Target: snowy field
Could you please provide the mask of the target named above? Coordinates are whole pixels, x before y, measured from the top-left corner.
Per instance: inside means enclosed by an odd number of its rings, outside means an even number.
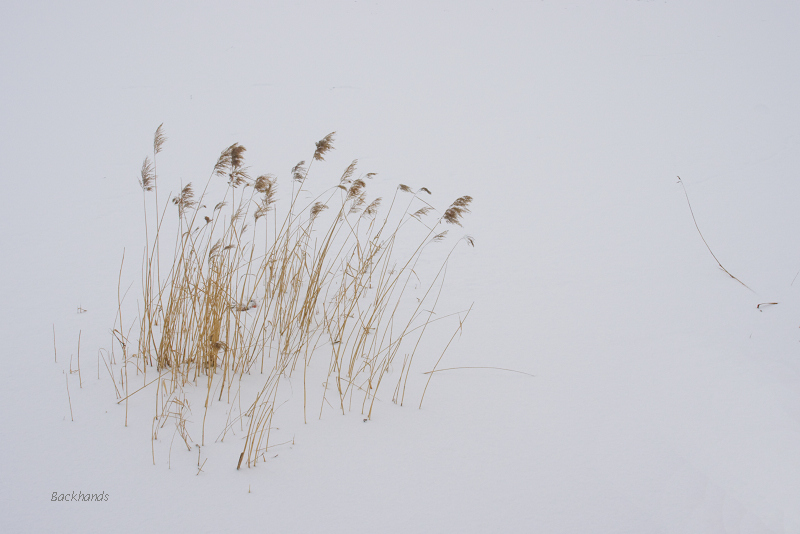
[[[0,391],[0,529],[4,532],[314,532],[769,533],[800,533],[800,101],[800,5],[791,1],[546,1],[527,2],[55,3],[4,2],[0,8],[2,208],[0,300],[4,377]],[[241,142],[253,173],[274,173],[287,192],[292,166],[313,154],[315,141],[336,130],[335,148],[313,171],[320,181],[335,180],[355,157],[362,172],[377,172],[376,187],[426,186],[439,207],[464,194],[475,199],[457,235],[473,235],[476,247],[459,246],[450,261],[439,308],[447,312],[473,309],[439,367],[501,367],[535,376],[492,369],[460,369],[434,374],[421,409],[417,407],[427,374],[455,328],[452,322],[435,331],[411,372],[409,402],[400,408],[386,389],[367,423],[358,405],[344,415],[331,408],[304,423],[296,402],[286,404],[268,458],[253,468],[236,469],[242,434],[189,451],[167,426],[154,444],[150,439],[154,394],[145,391],[129,399],[128,418],[98,351],[112,349],[119,285],[134,320],[144,238],[139,170],[161,122],[168,137],[157,164],[166,189],[207,179],[222,149]],[[53,502],[53,494],[102,494],[102,502]],[[80,336],[81,375],[68,373],[76,364]],[[288,395],[301,396],[302,382],[293,381]]]

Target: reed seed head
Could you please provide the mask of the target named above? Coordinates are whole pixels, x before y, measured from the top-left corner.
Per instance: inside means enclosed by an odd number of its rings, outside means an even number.
[[[213,258],[219,254],[220,250],[222,247],[222,240],[220,239],[219,238],[211,248],[208,255],[209,262],[213,260]]]
[[[340,182],[342,184],[351,182],[351,178],[356,168],[358,160],[356,159],[348,166],[341,177]]]
[[[179,212],[179,217],[184,217],[186,210],[193,208],[197,203],[194,199],[194,194],[191,183],[188,183],[181,191],[180,195],[172,199],[173,203],[178,206]]]
[[[245,206],[240,206],[231,217],[231,224],[233,224],[239,220],[242,219],[245,213]]]
[[[321,202],[316,202],[312,207],[310,211],[311,220],[313,221],[321,212],[328,208],[329,207]]]
[[[214,174],[223,177],[227,177],[230,184],[235,188],[250,179],[246,169],[243,165],[244,159],[243,154],[247,149],[238,143],[234,143],[223,151],[220,155],[214,169]]]
[[[257,192],[261,193],[265,193],[269,191],[275,185],[276,181],[276,177],[271,174],[265,174],[257,177],[254,183],[254,187]]]
[[[307,174],[306,168],[304,166],[306,161],[301,161],[292,168],[292,176],[295,181],[303,181]]]
[[[152,191],[154,187],[155,183],[155,176],[153,167],[152,163],[148,157],[146,157],[142,165],[141,172],[141,177],[139,181],[140,185],[144,191]]]
[[[230,164],[233,169],[238,168],[242,166],[244,160],[243,155],[247,148],[235,142],[229,149],[231,156],[231,160]]]
[[[464,196],[457,198],[445,212],[443,216],[443,220],[450,224],[455,224],[462,227],[460,220],[465,214],[470,212],[468,206],[471,202],[473,200],[471,196]]]
[[[163,132],[163,122],[157,129],[154,136],[154,154],[158,154],[161,150],[164,143],[167,139]]]
[[[364,181],[360,179],[356,179],[353,183],[348,191],[348,194],[345,200],[349,200],[357,197],[361,195],[366,185]]]
[[[427,206],[417,210],[413,215],[411,216],[419,220],[430,211],[432,210],[432,208]]]
[[[362,217],[373,217],[376,215],[382,199],[381,197],[378,197],[369,204],[362,214]]]
[[[332,143],[333,143],[335,132],[332,132],[327,135],[321,140],[316,143],[316,149],[313,158],[319,161],[324,160],[324,154],[330,150],[334,148]]]
[[[361,208],[366,202],[366,191],[362,190],[354,200],[349,211],[350,214],[354,214],[361,210]]]
[[[473,199],[471,196],[466,195],[461,197],[460,197],[454,201],[452,205],[454,206],[465,207],[465,208],[471,203]]]

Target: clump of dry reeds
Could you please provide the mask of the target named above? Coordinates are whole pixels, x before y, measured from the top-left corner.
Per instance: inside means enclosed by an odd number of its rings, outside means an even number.
[[[402,404],[415,355],[440,296],[450,254],[446,255],[433,279],[423,284],[415,271],[427,245],[445,240],[444,224],[461,225],[472,199],[469,195],[458,198],[442,213],[417,195],[430,192],[425,186],[417,191],[401,183],[381,217],[382,197],[368,199],[367,184],[374,172],[356,178],[357,160],[348,165],[338,182],[310,201],[304,201],[311,165],[333,149],[334,132],[318,141],[308,167],[303,160],[291,170],[291,193],[281,219],[277,217],[278,180],[268,173],[252,179],[244,160],[245,147],[236,143],[223,150],[203,188],[186,183],[171,200],[177,208],[177,233],[171,259],[160,265],[166,206],[159,205],[156,159],[166,139],[161,125],[156,132],[152,159],[145,157],[139,181],[144,195],[146,241],[142,272],[142,295],[137,342],[129,342],[130,333],[123,334],[121,308],[114,334],[123,354],[121,402],[154,382],[158,385],[153,440],[169,419],[176,421],[176,433],[191,451],[186,419],[191,410],[183,388],[190,383],[204,386],[205,403],[199,440],[204,445],[206,416],[211,401],[234,397],[241,404],[239,383],[245,375],[261,373],[265,378],[238,418],[245,433],[237,467],[256,465],[268,446],[281,383],[297,374],[303,381],[303,414],[307,418],[307,378],[312,362],[327,354],[327,373],[323,385],[319,414],[325,405],[334,406],[343,413],[356,401],[367,418],[371,417],[376,398],[389,380],[395,381],[393,401]],[[403,257],[398,259],[400,236],[411,219],[419,232]],[[141,388],[128,392],[128,363],[146,376]],[[222,198],[210,199],[213,180],[227,181]],[[406,302],[410,284],[428,288],[422,297]],[[399,372],[392,372],[402,346],[405,350]],[[220,433],[223,440],[229,425]]]

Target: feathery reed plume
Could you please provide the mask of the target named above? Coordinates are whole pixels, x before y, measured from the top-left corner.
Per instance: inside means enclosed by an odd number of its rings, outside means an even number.
[[[272,189],[275,185],[276,181],[276,177],[271,174],[266,174],[258,176],[254,183],[254,189],[258,192],[264,194],[268,194]]]
[[[366,185],[364,181],[360,179],[356,179],[352,184],[348,191],[346,198],[348,200],[355,198],[361,195],[363,190]]]
[[[376,173],[372,172],[365,174],[365,178],[370,179],[371,179],[378,174]]]
[[[414,194],[412,193],[414,193],[412,189],[408,186],[404,184],[399,184],[398,188],[402,191],[405,192]]]
[[[229,182],[232,187],[237,187],[243,184],[248,185],[247,182],[250,177],[246,169],[241,168],[237,168],[232,170],[229,174]]]
[[[232,225],[243,218],[245,214],[245,206],[240,206],[231,217],[231,223]],[[243,234],[243,229],[239,231]]]
[[[222,151],[214,167],[214,174],[221,177],[225,176],[227,170],[231,165],[231,152],[233,145],[229,147]]]
[[[167,139],[163,132],[163,122],[157,129],[154,136],[154,154],[158,154],[162,149],[163,144]]]
[[[422,192],[423,191],[430,195],[432,194],[429,189],[425,188],[427,187],[421,187],[418,192]]]
[[[442,218],[449,224],[455,224],[462,227],[460,220],[464,214],[470,212],[468,206],[473,199],[469,196],[464,196],[457,198],[445,212]]]
[[[235,143],[228,149],[230,152],[230,164],[231,168],[237,168],[241,167],[244,161],[243,154],[246,150],[244,146]]]
[[[208,255],[209,263],[213,258],[218,255],[222,247],[222,239],[218,239],[210,249]]]
[[[423,216],[433,209],[432,207],[427,206],[419,209],[413,214],[411,216],[419,220]]]
[[[296,181],[302,181],[305,179],[306,175],[305,161],[301,161],[293,167],[291,171],[293,179]]]
[[[373,217],[376,215],[381,203],[382,199],[383,198],[379,197],[374,200],[367,206],[362,214],[362,217]]]
[[[310,217],[312,221],[323,211],[329,207],[321,202],[315,202],[310,210]]]
[[[351,182],[350,178],[351,178],[356,168],[358,160],[356,159],[348,166],[341,177],[340,182],[342,184]]]
[[[188,183],[181,191],[180,195],[172,199],[173,203],[178,206],[180,217],[184,217],[186,210],[193,208],[197,203],[194,199],[194,192],[191,183]]]
[[[238,143],[234,143],[223,151],[220,155],[214,169],[214,174],[221,177],[227,177],[230,185],[236,187],[246,182],[250,178],[245,167],[243,167],[244,158],[243,154],[247,149]]]
[[[467,244],[473,247],[474,249],[474,238],[471,236],[467,235],[463,238],[467,243]]]
[[[474,199],[470,196],[466,195],[461,197],[460,197],[453,202],[452,206],[457,206],[466,208],[472,201]],[[469,210],[466,211],[469,212]]]
[[[335,132],[332,132],[327,135],[321,140],[316,143],[316,149],[313,156],[314,160],[320,161],[324,160],[324,154],[330,150],[334,148],[332,143],[333,143]]]
[[[358,195],[353,201],[350,209],[348,213],[353,214],[361,211],[362,206],[366,203],[366,191],[362,191]]]
[[[234,143],[231,153],[231,166],[230,171],[228,174],[230,184],[235,187],[247,182],[250,178],[246,167],[243,167],[244,160],[243,155],[246,149],[242,146]]]
[[[438,242],[443,240],[446,236],[449,231],[448,230],[444,230],[444,231],[440,233],[433,237],[431,241],[434,242]]]
[[[153,165],[149,157],[146,157],[142,165],[141,172],[141,177],[139,181],[141,186],[144,191],[152,191],[154,186],[155,177],[154,172]]]
[[[256,220],[265,215],[271,210],[273,209],[273,205],[276,201],[275,197],[277,190],[276,178],[272,175],[260,175],[255,182],[255,187],[256,191],[263,194],[262,199],[257,208],[254,214]]]

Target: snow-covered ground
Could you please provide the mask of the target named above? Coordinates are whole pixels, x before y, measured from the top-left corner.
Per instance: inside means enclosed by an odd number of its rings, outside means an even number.
[[[79,3],[5,2],[0,10],[2,208],[0,212],[0,312],[4,379],[0,388],[0,530],[7,532],[549,532],[800,533],[800,294],[800,221],[796,214],[800,191],[800,5],[792,2],[548,1],[508,2]],[[98,349],[110,349],[123,248],[122,290],[137,280],[143,240],[139,168],[162,121],[168,135],[158,173],[175,184],[207,178],[222,148],[240,142],[255,173],[274,172],[285,185],[293,164],[309,157],[318,138],[336,130],[336,148],[314,172],[334,178],[354,158],[386,184],[403,183],[430,188],[441,205],[464,193],[476,198],[463,231],[475,237],[475,248],[460,247],[449,267],[442,307],[453,311],[475,306],[442,366],[504,367],[536,376],[478,368],[435,374],[421,410],[384,400],[366,424],[359,410],[303,420],[286,416],[283,431],[295,443],[274,448],[276,456],[252,469],[234,469],[239,443],[206,443],[198,476],[196,455],[160,439],[154,466],[149,436],[153,396],[130,403],[128,428],[102,361],[98,380]],[[82,387],[69,375],[72,420],[65,378],[81,336]],[[52,494],[78,492],[107,494],[103,502],[52,502]],[[719,261],[752,292],[721,271],[694,226],[679,175],[703,235]],[[424,385],[424,364],[412,371]]]

